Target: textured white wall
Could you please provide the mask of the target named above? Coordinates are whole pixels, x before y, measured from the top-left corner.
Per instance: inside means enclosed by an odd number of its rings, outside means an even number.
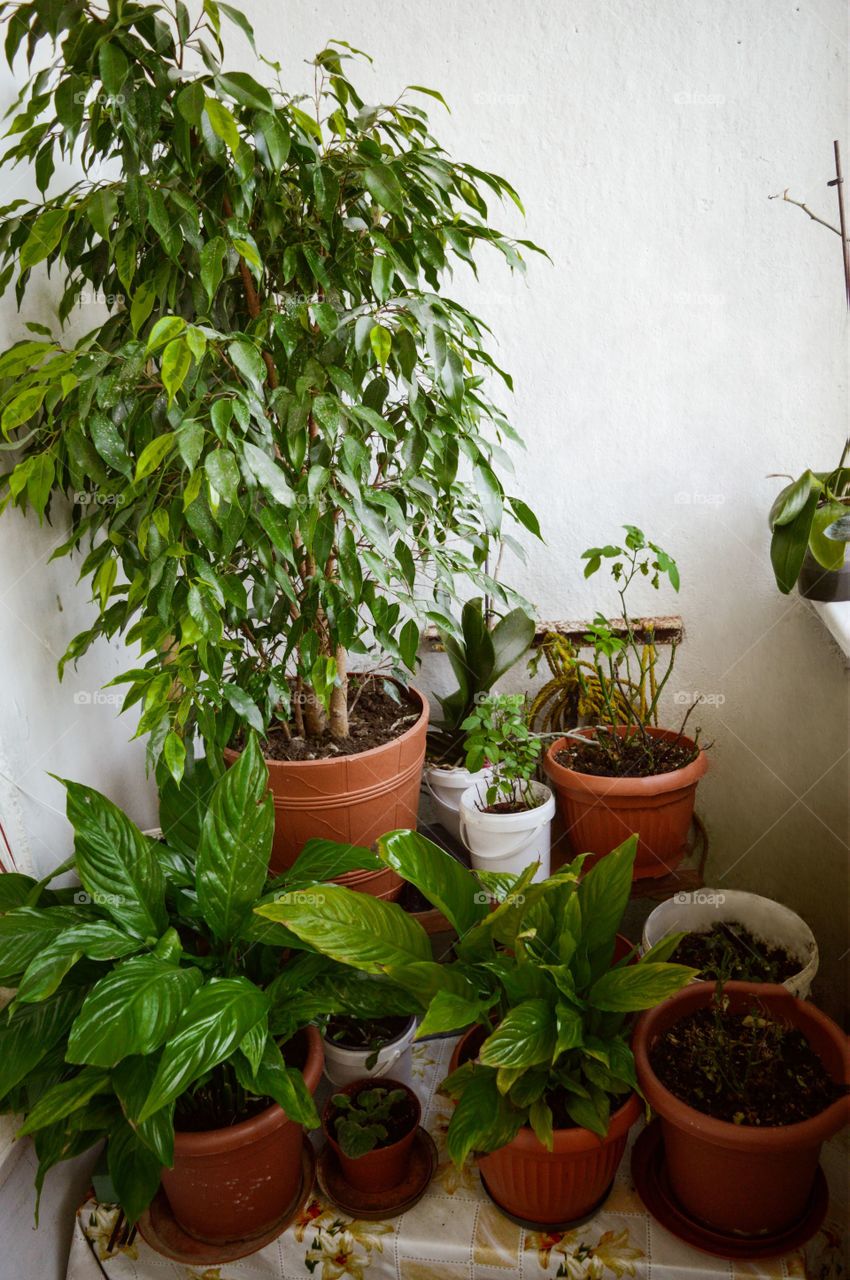
[[[820,997],[836,1008],[839,958],[847,947],[847,676],[822,626],[801,601],[776,593],[769,568],[766,512],[777,485],[766,473],[833,465],[847,420],[846,321],[838,239],[770,196],[786,188],[833,219],[832,138],[846,136],[846,14],[842,0],[601,0],[386,3],[359,0],[243,0],[266,55],[281,59],[290,82],[310,88],[312,74],[302,63],[333,36],[372,52],[376,62],[355,72],[367,100],[386,98],[410,82],[436,85],[451,102],[451,116],[433,104],[434,125],[451,152],[510,177],[526,199],[527,223],[506,209],[497,220],[546,246],[554,262],[532,260],[526,279],[512,279],[500,260],[482,260],[480,284],[459,275],[455,290],[496,329],[502,361],[517,381],[510,412],[529,443],[514,486],[541,514],[547,546],[531,547],[528,569],[505,566],[546,617],[585,617],[611,600],[601,578],[583,582],[578,556],[585,546],[614,537],[623,521],[640,524],[678,558],[684,582],[680,598],[644,596],[640,607],[682,612],[688,633],[673,688],[724,697],[699,718],[715,746],[700,802],[712,834],[711,881],[773,894],[801,911],[817,931],[832,989]],[[44,567],[52,533],[14,515],[4,516],[0,598],[0,769],[26,772],[25,785],[55,804],[58,791],[41,773],[46,768],[94,781],[144,818],[149,810],[140,750],[126,746],[130,724],[112,721],[112,708],[75,705],[74,691],[93,688],[118,661],[104,649],[91,657],[80,680],[58,690],[51,655],[78,628],[88,609],[65,561]],[[27,831],[40,860],[66,852],[58,819],[24,798]],[[19,331],[7,299],[1,317],[4,340]],[[251,65],[238,33],[232,43],[234,64]],[[443,677],[429,658],[425,683]]]

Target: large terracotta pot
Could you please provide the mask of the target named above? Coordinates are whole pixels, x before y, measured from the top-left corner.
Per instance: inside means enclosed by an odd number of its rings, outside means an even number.
[[[162,1185],[174,1215],[181,1227],[194,1238],[215,1245],[265,1234],[287,1212],[298,1194],[302,1172],[303,1127],[290,1120],[276,1103],[257,1116],[227,1128],[198,1132],[175,1132],[174,1167],[162,1171]],[[309,1091],[314,1094],[323,1073],[323,1051],[321,1038],[316,1028],[310,1026],[298,1034],[306,1040],[307,1056],[302,1072]]]
[[[647,1100],[661,1118],[665,1162],[671,1190],[686,1212],[719,1232],[751,1235],[780,1232],[801,1217],[811,1193],[822,1145],[850,1120],[850,1099],[844,1096],[814,1118],[785,1126],[760,1127],[737,1125],[707,1116],[675,1097],[663,1086],[650,1065],[649,1054],[656,1039],[687,1016],[708,1004],[715,993],[715,983],[691,984],[639,1018],[633,1043],[638,1079]],[[801,1030],[835,1082],[850,1083],[850,1047],[842,1030],[811,1003],[798,1000],[782,985],[729,982],[723,988],[733,1011],[750,1011],[755,1000],[779,1021]]]
[[[310,761],[288,761],[266,760],[275,807],[275,827],[270,872],[280,874],[291,866],[309,838],[317,838],[369,848],[378,837],[395,828],[416,828],[420,786],[424,761],[429,710],[426,698],[411,686],[407,691],[421,705],[420,719],[404,733],[385,745],[353,755]],[[339,882],[376,896],[398,897],[404,882],[389,868],[373,872],[350,872],[338,878]],[[231,765],[238,755],[229,749],[224,752],[226,762]]]
[[[352,1157],[345,1154],[333,1134],[330,1122],[334,1111],[333,1095],[328,1099],[323,1113],[322,1122],[325,1135],[339,1162],[343,1177],[350,1186],[362,1191],[374,1193],[392,1190],[402,1182],[409,1162],[411,1147],[415,1138],[421,1117],[421,1105],[415,1092],[402,1082],[388,1077],[378,1081],[364,1077],[335,1092],[350,1095],[379,1085],[388,1089],[401,1089],[407,1094],[413,1110],[413,1117],[408,1131],[396,1143],[375,1149],[358,1157]]]
[[[554,742],[545,756],[544,767],[555,791],[571,847],[575,854],[587,852],[595,856],[584,865],[590,866],[636,832],[640,836],[634,867],[634,879],[661,877],[676,869],[684,856],[697,785],[709,766],[706,755],[702,749],[691,764],[673,772],[642,778],[618,778],[590,775],[562,766],[555,758],[560,751],[571,744],[563,737]],[[646,732],[656,738],[676,739],[679,735],[674,731],[649,727]],[[587,736],[593,736],[594,729],[587,729]]]
[[[641,1114],[641,1103],[636,1094],[631,1094],[622,1106],[612,1114],[607,1135],[602,1140],[588,1130],[580,1127],[554,1130],[551,1153],[538,1139],[530,1127],[523,1127],[511,1142],[498,1150],[478,1158],[478,1167],[491,1195],[500,1207],[516,1218],[544,1225],[573,1222],[586,1216],[605,1198],[624,1154],[630,1129]],[[482,1027],[473,1027],[457,1042],[450,1065],[451,1072],[476,1053],[484,1033]]]

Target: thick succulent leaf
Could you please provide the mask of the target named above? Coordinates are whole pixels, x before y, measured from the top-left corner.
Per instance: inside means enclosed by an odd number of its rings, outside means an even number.
[[[812,524],[817,507],[818,493],[812,490],[806,503],[790,523],[777,524],[773,529],[770,548],[771,561],[778,588],[785,594],[790,593],[796,584],[808,548]]]
[[[382,836],[377,843],[379,855],[384,862],[417,888],[449,921],[460,938],[488,914],[489,906],[474,875],[456,859],[418,832],[409,830],[397,830]]]
[[[97,906],[120,925],[142,939],[158,937],[168,925],[164,896],[164,878],[150,841],[115,804],[93,789],[71,781],[63,780],[67,793],[67,815],[74,829],[76,866],[84,888]]]
[[[153,956],[140,956],[124,961],[97,983],[88,996],[71,1032],[67,1054],[68,1061],[110,1067],[132,1054],[150,1054],[164,1043],[182,1012],[203,980],[200,969],[182,968]]]
[[[335,959],[367,972],[376,973],[411,962],[431,959],[430,941],[423,928],[398,906],[336,885],[325,885],[313,892],[299,892],[281,895],[277,901],[257,908],[259,915],[283,924],[305,942]]]
[[[143,1122],[164,1106],[176,1099],[200,1076],[230,1056],[253,1026],[267,1015],[269,1007],[266,995],[246,978],[230,978],[212,981],[195,993],[179,1020],[174,1033],[166,1043],[149,1093],[138,1119]]]

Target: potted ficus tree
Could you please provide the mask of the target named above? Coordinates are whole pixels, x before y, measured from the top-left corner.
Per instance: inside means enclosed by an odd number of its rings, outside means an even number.
[[[588,701],[598,710],[593,723],[577,728],[551,744],[543,765],[555,791],[572,848],[601,858],[634,831],[639,837],[634,877],[660,877],[675,869],[684,856],[697,785],[708,766],[698,729],[691,738],[684,732],[697,700],[692,703],[677,730],[658,727],[659,702],[674,668],[677,644],[674,640],[665,672],[658,679],[657,654],[651,638],[643,645],[627,603],[628,590],[637,577],[646,577],[657,590],[663,576],[677,592],[680,579],[676,562],[637,527],[627,525],[624,544],[595,547],[583,552],[586,578],[608,561],[620,601],[621,619],[615,624],[599,613],[586,639],[592,649],[593,685]],[[575,674],[583,688],[587,687],[587,675],[579,662]]]
[[[318,955],[296,955],[283,965],[284,946],[299,948],[298,938],[251,913],[263,893],[274,819],[266,768],[253,735],[235,765],[216,782],[195,777],[162,799],[162,839],[149,839],[107,798],[88,787],[66,781],[68,815],[74,829],[75,855],[58,870],[76,870],[83,888],[51,891],[47,882],[20,876],[5,884],[0,921],[0,985],[14,988],[14,999],[0,1026],[0,1109],[22,1116],[21,1134],[33,1134],[38,1161],[37,1188],[49,1168],[107,1138],[109,1171],[120,1205],[131,1222],[138,1220],[162,1184],[170,1213],[188,1234],[212,1243],[263,1236],[293,1209],[302,1180],[302,1128],[320,1123],[312,1097],[322,1074],[322,1040],[310,1021],[330,1009],[344,1009],[345,970]],[[358,864],[348,848],[338,849],[330,865],[321,846],[305,850],[283,883],[302,892],[332,870],[344,871]],[[383,981],[371,1014],[387,1006],[389,984]]]
[[[606,1196],[624,1151],[629,1129],[641,1112],[629,1042],[629,1014],[664,1000],[692,978],[695,970],[666,961],[681,935],[674,935],[635,962],[635,956],[616,959],[617,929],[630,896],[636,841],[633,837],[582,876],[582,856],[545,881],[533,882],[534,866],[518,876],[471,872],[416,832],[390,832],[378,843],[379,855],[443,910],[458,934],[452,963],[436,964],[427,959],[427,935],[396,905],[368,899],[362,912],[355,895],[339,885],[312,903],[288,893],[256,910],[341,962],[370,973],[382,972],[417,996],[426,1012],[417,1034],[457,1032],[476,1024],[460,1041],[444,1089],[458,1100],[447,1134],[449,1155],[461,1165],[472,1151],[480,1154],[479,1168],[494,1201],[513,1216],[539,1224],[565,1223],[588,1214]],[[484,886],[495,894],[499,904],[492,910]]]
[[[846,549],[850,535],[850,469],[845,464],[850,444],[850,437],[845,443],[839,464],[831,473],[808,470],[785,486],[775,499],[770,512],[771,544],[771,561],[777,586],[786,595],[797,585],[801,595],[811,599],[825,601],[850,600],[850,568],[846,562]]]
[[[457,688],[439,699],[443,719],[429,726],[423,782],[434,803],[437,818],[455,839],[459,837],[459,797],[475,781],[480,781],[480,768],[473,773],[467,768],[464,724],[476,705],[528,650],[535,635],[535,623],[523,608],[514,609],[489,626],[482,597],[468,600],[462,609],[458,636],[439,628],[439,636],[457,683]]]
[[[389,826],[414,823],[425,747],[427,704],[407,683],[424,620],[451,627],[436,602],[455,595],[458,575],[509,607],[511,595],[486,573],[488,549],[507,513],[536,534],[536,519],[520,499],[506,496],[496,470],[497,447],[516,433],[486,394],[485,376],[502,373],[486,349],[484,324],[445,292],[445,275],[488,244],[518,269],[523,245],[491,227],[485,198],[519,200],[505,179],[449,157],[430,133],[417,86],[388,105],[367,106],[343,69],[351,50],[337,43],[315,57],[315,99],[288,93],[274,62],[267,83],[223,65],[222,21],[235,21],[253,44],[251,26],[237,9],[208,0],[196,23],[158,3],[126,11],[83,1],[67,26],[64,9],[3,3],[7,57],[50,55],[21,92],[7,159],[34,164],[42,198],[5,206],[0,224],[0,285],[14,283],[19,300],[43,265],[63,289],[57,317],[62,326],[86,298],[106,299],[107,314],[76,341],[43,324],[0,356],[0,426],[20,458],[2,479],[2,500],[54,519],[59,496],[71,499],[71,535],[56,555],[87,549],[81,568],[99,608],[95,622],[71,642],[62,664],[78,659],[98,636],[122,634],[143,656],[121,675],[127,706],[139,705],[150,757],[180,778],[197,729],[210,752],[238,754],[251,727],[261,734],[277,808],[273,869],[290,864],[309,835],[368,845]],[[48,195],[57,160],[81,164],[86,181]],[[377,659],[368,672],[348,676],[350,656]]]
[[[475,869],[520,874],[529,863],[537,863],[536,879],[549,876],[551,823],[555,813],[555,801],[550,789],[534,779],[542,746],[541,739],[528,729],[525,698],[521,695],[492,695],[479,700],[463,724],[467,767],[473,775],[486,769],[486,776],[472,783],[459,797],[459,831]]]

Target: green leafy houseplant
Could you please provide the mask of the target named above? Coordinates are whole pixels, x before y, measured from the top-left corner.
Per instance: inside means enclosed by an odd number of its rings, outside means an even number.
[[[91,582],[99,616],[70,645],[63,661],[77,660],[98,636],[122,634],[144,657],[118,680],[129,685],[124,706],[141,705],[139,732],[179,779],[194,730],[220,749],[245,728],[343,740],[347,733],[346,654],[380,653],[396,673],[413,668],[422,620],[452,626],[437,606],[462,575],[504,604],[510,595],[486,573],[487,551],[506,513],[537,535],[537,520],[521,499],[507,496],[496,472],[503,442],[518,437],[484,387],[490,373],[512,383],[486,350],[486,326],[444,291],[445,276],[488,244],[517,269],[530,244],[492,229],[486,199],[520,199],[505,179],[451,159],[430,134],[426,113],[405,93],[390,105],[366,106],[343,69],[351,48],[339,41],[316,55],[314,96],[295,95],[284,86],[279,65],[261,58],[269,83],[223,65],[222,20],[235,21],[253,44],[252,28],[236,8],[207,0],[196,22],[183,3],[97,6],[87,0],[45,3],[0,3],[9,63],[24,49],[30,66],[46,44],[50,63],[27,80],[9,129],[8,161],[33,164],[43,199],[7,204],[0,223],[0,286],[14,285],[20,303],[40,266],[61,284],[60,326],[91,299],[104,300],[108,314],[76,341],[43,324],[0,356],[0,424],[6,443],[22,453],[2,481],[2,500],[54,519],[57,494],[72,498],[72,534],[56,555],[87,548],[81,574]],[[57,195],[47,193],[58,161],[79,162],[85,177]]]
[[[486,766],[492,767],[492,774],[486,790],[486,805],[510,812],[537,807],[542,801],[531,786],[537,767],[542,744],[539,737],[531,733],[527,723],[525,698],[521,695],[492,695],[479,700],[462,725],[465,734],[466,766],[473,774]]]
[[[830,473],[807,470],[798,478],[785,486],[773,502],[770,513],[771,543],[771,561],[777,585],[783,594],[788,594],[797,583],[807,551],[824,571],[833,572],[841,569],[845,561],[846,545],[850,538],[846,520],[850,510],[850,469],[844,465],[850,445],[848,438],[837,467]]]
[[[416,832],[396,831],[379,841],[379,856],[412,883],[446,915],[459,936],[453,961],[438,966],[427,959],[427,941],[420,927],[393,904],[369,899],[362,914],[355,894],[340,887],[317,904],[306,904],[289,895],[257,908],[260,915],[283,924],[305,942],[367,973],[384,973],[416,995],[426,1013],[417,1035],[458,1031],[478,1022],[485,1034],[475,1057],[449,1076],[443,1087],[459,1101],[447,1131],[451,1158],[462,1164],[470,1151],[491,1152],[508,1144],[527,1125],[547,1149],[552,1147],[554,1118],[565,1112],[569,1122],[604,1138],[616,1100],[636,1089],[628,1023],[631,1012],[652,1007],[691,980],[696,970],[666,962],[682,935],[672,935],[634,963],[613,962],[617,929],[630,895],[636,838],[632,837],[580,878],[583,855],[546,881],[532,883],[533,865],[520,877],[471,872]],[[487,891],[495,894],[499,904],[491,911]]]
[[[282,946],[299,941],[277,926],[266,928],[251,909],[263,896],[273,819],[264,761],[253,736],[236,764],[210,790],[201,765],[181,789],[167,783],[162,805],[164,841],[148,838],[108,799],[80,783],[66,782],[68,815],[75,832],[75,855],[58,870],[76,869],[83,889],[54,890],[25,876],[0,876],[0,984],[16,989],[13,1001],[0,1018],[0,1109],[23,1115],[22,1134],[33,1134],[39,1162],[37,1188],[50,1167],[108,1137],[109,1172],[127,1217],[134,1222],[158,1188],[161,1168],[173,1163],[175,1128],[211,1129],[233,1123],[276,1100],[296,1123],[315,1126],[319,1117],[300,1070],[287,1064],[281,1049],[297,1030],[328,1008],[347,1009],[337,966],[317,955],[302,954],[282,966]],[[307,849],[282,883],[303,894],[325,876],[363,864],[369,852],[334,849],[332,859],[320,840]],[[393,999],[386,986],[373,1013]]]
[[[332,1122],[333,1130],[340,1147],[347,1156],[356,1158],[370,1152],[387,1139],[389,1132],[388,1126],[409,1102],[405,1090],[376,1086],[371,1088],[362,1088],[353,1096],[342,1093],[334,1094],[331,1099],[335,1112]]]
[[[680,583],[676,561],[635,526],[626,525],[624,546],[610,544],[583,551],[586,578],[596,573],[604,562],[609,562],[621,607],[621,619],[614,623],[601,614],[597,614],[585,640],[593,648],[591,676],[577,660],[574,671],[587,701],[599,711],[593,736],[574,731],[567,735],[580,750],[591,773],[593,757],[600,761],[600,771],[615,777],[642,776],[668,772],[692,761],[699,753],[699,730],[692,742],[683,737],[685,725],[697,702],[692,702],[676,736],[660,737],[647,732],[648,727],[657,725],[659,701],[674,669],[677,641],[672,641],[668,666],[659,680],[657,673],[657,654],[651,636],[647,644],[641,644],[627,601],[628,590],[638,576],[648,578],[656,591],[665,575],[676,592]]]
[[[482,597],[468,600],[462,609],[458,634],[454,635],[442,628],[438,629],[440,640],[459,686],[448,695],[438,698],[443,715],[442,721],[429,728],[429,754],[436,763],[453,766],[464,763],[464,723],[482,698],[488,694],[496,683],[528,650],[534,638],[536,624],[524,609],[516,608],[499,619],[492,627],[488,626]]]

